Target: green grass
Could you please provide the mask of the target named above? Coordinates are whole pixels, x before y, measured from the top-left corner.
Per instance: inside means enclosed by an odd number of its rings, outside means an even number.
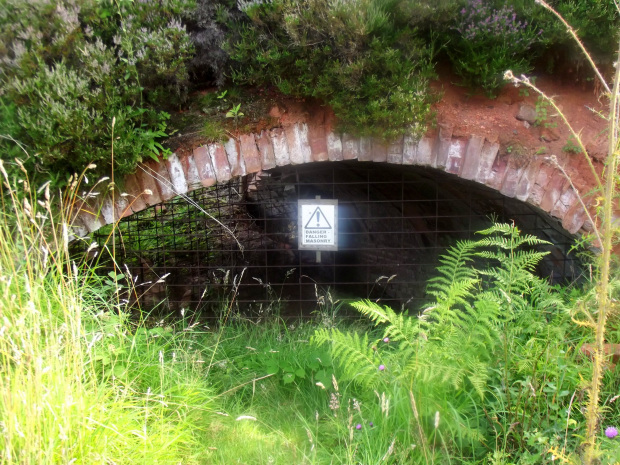
[[[29,191],[3,189],[0,213],[0,398],[0,464],[256,464],[549,463],[551,446],[576,460],[584,419],[580,412],[586,395],[578,380],[588,378],[589,362],[575,355],[583,334],[572,326],[569,315],[545,319],[540,329],[532,328],[533,317],[519,322],[504,346],[510,357],[509,372],[492,369],[482,399],[466,383],[459,390],[442,380],[410,379],[399,371],[398,347],[395,341],[384,342],[383,330],[363,321],[344,322],[324,307],[314,321],[282,321],[275,310],[259,325],[228,314],[234,306],[227,306],[217,327],[209,328],[194,314],[183,320],[134,320],[122,302],[121,280],[98,276],[95,264],[70,260],[62,219],[53,210],[44,188],[36,199]],[[346,372],[337,357],[332,361],[332,344],[315,344],[316,331],[335,328],[367,338],[372,365],[387,364],[372,390],[354,373]],[[605,410],[601,420],[601,463],[615,464],[620,453],[619,442],[603,437],[603,428],[620,424],[617,371],[605,375],[603,393]],[[568,302],[586,298],[576,291],[562,291],[558,297]],[[610,342],[617,341],[618,331],[610,331]]]

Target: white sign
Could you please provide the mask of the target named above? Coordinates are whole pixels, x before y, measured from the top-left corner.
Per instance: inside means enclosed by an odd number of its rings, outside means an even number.
[[[326,200],[316,199],[314,200],[298,200],[298,241],[299,249],[306,250],[316,250],[333,251],[337,250],[337,226],[338,216],[337,212],[338,200]]]

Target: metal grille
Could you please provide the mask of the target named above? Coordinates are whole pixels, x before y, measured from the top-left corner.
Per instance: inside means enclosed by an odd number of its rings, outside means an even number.
[[[529,205],[503,196],[497,192],[443,173],[423,168],[353,162],[342,162],[285,167],[235,180],[225,184],[193,191],[189,194],[149,208],[122,221],[115,230],[116,258],[123,271],[129,270],[137,285],[134,299],[144,308],[159,307],[176,312],[183,308],[213,311],[214,316],[234,295],[234,303],[249,316],[258,316],[277,302],[285,315],[307,316],[327,294],[333,299],[371,298],[396,308],[419,309],[425,300],[424,291],[426,281],[434,274],[438,256],[459,239],[473,238],[475,232],[488,227],[492,217],[497,221],[513,221],[523,230],[554,243],[546,249],[551,252],[538,271],[556,282],[576,279],[580,271],[578,263],[566,254],[574,239],[551,217]],[[316,198],[339,200],[339,251],[322,253],[321,263],[316,263],[316,252],[297,250],[297,200]],[[110,230],[101,230],[95,237],[100,244],[109,243]]]

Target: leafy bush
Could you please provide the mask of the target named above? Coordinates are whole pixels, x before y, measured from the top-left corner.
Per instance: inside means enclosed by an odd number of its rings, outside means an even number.
[[[188,84],[187,63],[192,53],[192,45],[184,28],[176,18],[191,6],[190,0],[168,0],[158,3],[123,1],[67,0],[52,3],[9,0],[0,11],[0,43],[5,44],[0,50],[0,99],[9,116],[0,123],[0,133],[8,134],[36,153],[25,162],[29,172],[43,172],[57,184],[63,184],[71,172],[79,172],[91,162],[95,162],[103,173],[109,170],[112,139],[114,133],[115,167],[120,174],[131,172],[145,156],[155,157],[163,148],[158,141],[165,135],[167,112],[155,109],[153,105],[184,100]],[[16,152],[5,140],[3,144],[3,157],[7,159]]]
[[[358,0],[352,4],[322,0],[309,0],[302,3],[283,0],[267,3],[250,3],[245,9],[248,19],[245,23],[236,23],[237,40],[231,40],[229,47],[232,59],[236,61],[233,77],[236,82],[255,86],[274,85],[284,94],[318,98],[331,106],[339,120],[341,130],[353,133],[363,132],[388,139],[412,130],[420,136],[430,115],[430,99],[427,85],[432,72],[432,49],[416,34],[416,30],[397,22],[396,2],[376,0]]]

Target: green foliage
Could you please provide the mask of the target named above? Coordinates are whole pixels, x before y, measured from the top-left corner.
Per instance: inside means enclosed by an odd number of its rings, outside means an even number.
[[[377,0],[359,0],[349,6],[324,0],[308,0],[302,4],[285,0],[252,5],[245,9],[249,23],[235,23],[238,38],[229,44],[231,58],[238,63],[232,76],[236,82],[255,86],[274,85],[285,94],[318,98],[331,106],[339,120],[341,130],[353,133],[364,133],[389,139],[412,130],[420,136],[430,115],[430,97],[427,87],[432,71],[431,64],[432,50],[414,29],[400,22],[397,13],[398,2]]]
[[[577,144],[575,142],[574,138],[570,135],[566,143],[563,147],[562,150],[569,153],[578,154],[582,152],[582,151],[581,147]]]
[[[8,134],[26,146],[33,155],[24,163],[30,173],[46,172],[55,184],[62,185],[72,172],[80,172],[92,161],[98,165],[100,174],[109,172],[112,140],[114,134],[115,168],[119,174],[130,173],[145,156],[154,157],[165,152],[159,142],[166,134],[167,113],[154,107],[163,103],[180,102],[185,98],[188,82],[187,62],[191,56],[192,46],[183,26],[177,18],[192,5],[189,0],[169,0],[155,4],[127,1],[68,0],[54,3],[9,0],[0,11],[0,42],[5,45],[0,51],[0,83],[2,108],[14,108],[0,124],[0,133]],[[3,157],[10,155],[5,149],[12,143],[2,140]]]
[[[557,127],[557,123],[549,120],[549,111],[550,103],[542,97],[538,97],[536,104],[536,114],[535,125],[540,126],[547,128],[552,128]]]
[[[557,444],[557,436],[567,423],[566,407],[572,393],[578,388],[581,372],[572,356],[567,358],[572,349],[565,341],[570,320],[563,301],[546,282],[535,276],[535,267],[545,254],[530,249],[545,242],[533,236],[521,234],[514,225],[497,224],[479,233],[486,237],[476,241],[462,241],[441,257],[437,276],[429,281],[428,294],[434,299],[416,319],[369,301],[358,302],[352,305],[382,330],[381,337],[373,340],[369,334],[346,333],[336,330],[317,330],[313,342],[331,347],[333,359],[342,369],[342,376],[364,389],[389,393],[393,402],[404,402],[399,411],[405,424],[420,424],[419,441],[428,441],[438,433],[433,418],[440,412],[442,439],[449,437],[462,456],[478,460],[485,456],[483,444],[497,443],[500,451],[513,455],[518,449],[524,457],[528,454],[540,461],[546,452],[530,437],[547,437],[547,444]],[[405,412],[410,400],[408,393],[417,400],[417,408]],[[379,364],[386,368],[382,372],[376,368]],[[573,410],[572,418],[580,416]]]
[[[473,88],[482,88],[488,96],[494,97],[505,83],[503,77],[504,72],[508,69],[519,75],[530,70],[534,56],[531,49],[543,32],[526,21],[519,19],[511,6],[505,5],[500,8],[494,8],[492,3],[485,0],[469,0],[466,7],[460,11],[460,17],[456,19],[455,32],[446,48],[456,72],[463,80],[464,84]]]
[[[616,8],[613,0],[596,0],[589,2],[582,2],[571,0],[554,0],[551,4],[575,30],[588,49],[592,52],[597,62],[607,63],[611,62],[618,43],[618,17]],[[564,59],[570,67],[584,68],[584,57],[562,24],[550,13],[533,2],[526,0],[511,0],[510,2],[521,17],[529,18],[529,21],[535,23],[542,29],[541,40],[537,46],[541,53],[545,50],[552,52],[546,54],[545,58],[556,61],[547,63],[552,70],[561,65],[558,61],[562,54]],[[581,71],[588,73],[592,70],[582,69]],[[561,66],[559,71],[566,71]]]
[[[200,132],[203,137],[209,142],[220,142],[224,141],[228,139],[225,129],[219,121],[208,119],[203,125]]]

